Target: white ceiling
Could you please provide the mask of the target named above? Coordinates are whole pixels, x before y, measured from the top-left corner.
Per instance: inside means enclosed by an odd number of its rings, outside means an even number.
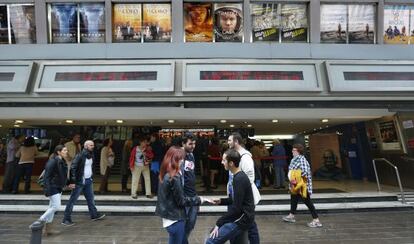
[[[151,108],[135,107],[52,107],[48,108],[20,107],[14,108],[0,108],[0,124],[5,128],[13,126],[15,119],[21,119],[25,121],[22,126],[57,125],[66,125],[65,120],[70,119],[75,121],[74,125],[116,125],[115,119],[121,119],[125,121],[123,125],[134,126],[150,125],[168,127],[182,127],[186,128],[216,126],[219,128],[228,127],[233,124],[237,127],[246,127],[250,123],[255,129],[257,134],[293,134],[333,125],[370,120],[394,114],[385,109],[305,109],[301,108],[281,109],[232,109],[210,108],[206,109],[175,107],[162,108],[158,107]],[[174,124],[170,124],[166,121],[170,119],[176,120]],[[321,119],[329,119],[329,123],[322,123]],[[278,119],[279,123],[272,123],[271,119]],[[224,124],[220,123],[221,118],[228,121]]]

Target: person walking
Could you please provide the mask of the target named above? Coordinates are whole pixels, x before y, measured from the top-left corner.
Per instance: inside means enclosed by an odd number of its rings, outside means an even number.
[[[151,188],[150,173],[150,163],[153,157],[153,153],[148,146],[148,141],[146,137],[142,136],[137,138],[139,144],[132,149],[129,162],[129,165],[132,173],[131,196],[133,199],[137,199],[137,191],[139,180],[142,173],[144,178],[145,184],[145,193],[147,198],[152,198]],[[150,158],[147,156],[151,156],[152,153],[152,157]]]
[[[19,147],[18,151],[17,151],[15,157],[20,158],[18,164],[18,171],[13,184],[13,195],[18,193],[20,177],[24,176],[25,185],[24,190],[26,194],[30,193],[31,183],[31,179],[33,168],[35,161],[35,156],[39,154],[36,146],[34,137],[29,137],[25,139],[23,146]]]
[[[197,193],[195,187],[196,180],[195,169],[195,159],[193,153],[196,143],[195,137],[190,133],[186,133],[182,138],[182,147],[185,152],[185,157],[184,162],[181,166],[181,170],[183,174],[184,186],[184,195],[187,197],[196,197]],[[191,233],[195,226],[197,218],[197,214],[199,210],[199,206],[188,206],[184,209],[186,210],[185,233],[185,237],[182,244],[188,244],[188,240]]]
[[[61,205],[61,198],[62,192],[64,187],[68,185],[67,171],[68,173],[67,163],[64,158],[66,158],[68,152],[67,148],[63,145],[59,145],[55,147],[54,152],[46,164],[43,177],[44,181],[44,192],[45,196],[49,198],[49,205],[47,209],[44,213],[39,219],[44,224],[43,235],[47,236],[48,235],[53,233],[51,230],[51,224],[53,221],[55,213],[58,211]]]
[[[88,139],[84,144],[84,148],[73,160],[71,165],[70,172],[69,187],[73,189],[70,196],[69,200],[66,206],[63,220],[62,224],[66,226],[73,226],[74,224],[71,217],[73,210],[74,205],[80,195],[82,191],[86,199],[90,216],[93,221],[103,219],[105,215],[98,212],[95,205],[93,188],[93,184],[92,175],[93,175],[92,166],[94,161],[93,154],[94,146],[94,142]]]
[[[103,146],[101,150],[100,159],[100,172],[102,176],[101,182],[99,190],[101,194],[104,194],[108,192],[108,182],[110,174],[111,169],[114,164],[115,159],[115,155],[112,149],[112,145],[113,143],[112,138],[108,138],[103,141]]]
[[[255,184],[255,171],[254,162],[251,153],[245,149],[242,145],[243,145],[243,140],[240,133],[234,132],[228,138],[228,144],[230,149],[235,149],[239,153],[241,157],[240,164],[240,170],[244,172],[247,176],[250,181],[253,194],[255,198],[255,205],[259,202],[260,198],[260,194]],[[260,238],[256,222],[254,220],[248,230],[248,234],[249,240],[251,244],[260,244]],[[228,192],[229,195],[231,195],[233,191],[233,174],[229,170]]]
[[[313,219],[310,223],[306,224],[311,228],[322,227],[322,224],[319,220],[318,215],[316,211],[313,203],[311,199],[312,190],[312,174],[309,163],[304,156],[304,149],[303,145],[299,144],[294,144],[292,150],[293,158],[289,166],[289,171],[288,176],[291,183],[290,185],[291,197],[290,203],[291,207],[289,215],[282,218],[285,222],[295,223],[296,221],[294,215],[297,209],[297,205],[300,198],[303,201],[310,211]],[[296,183],[292,176],[292,170],[300,170],[303,181],[306,183],[306,197],[301,195],[300,193],[294,193],[292,189],[296,184]]]
[[[157,197],[156,214],[162,218],[162,224],[169,234],[168,244],[179,244],[184,243],[185,233],[185,222],[186,215],[184,206],[197,206],[206,201],[213,202],[210,200],[199,196],[189,197],[185,197],[184,193],[181,166],[183,163],[185,155],[185,151],[181,148],[176,146],[172,146],[167,151],[162,163],[159,176],[159,188]]]
[[[233,190],[227,198],[223,198],[213,201],[217,204],[229,206],[228,211],[221,217],[217,220],[216,225],[210,234],[209,239],[207,239],[206,244],[219,244],[224,243],[229,239],[231,244],[247,244],[247,230],[254,224],[255,206],[251,183],[248,177],[240,168],[241,155],[234,149],[229,149],[223,154],[222,161],[224,168],[232,173],[233,177]]]

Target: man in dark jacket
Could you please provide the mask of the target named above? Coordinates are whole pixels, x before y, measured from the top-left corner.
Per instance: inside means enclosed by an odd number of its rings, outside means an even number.
[[[93,155],[94,145],[93,141],[88,140],[84,144],[84,148],[81,153],[77,154],[73,160],[70,171],[70,183],[69,187],[74,187],[71,194],[70,198],[66,206],[63,220],[62,224],[66,226],[71,226],[75,224],[72,221],[71,216],[73,209],[75,203],[79,197],[81,192],[83,191],[88,207],[90,216],[92,220],[98,220],[104,218],[106,214],[99,214],[95,206],[93,188],[92,173]]]
[[[229,240],[232,243],[238,244],[247,243],[247,231],[253,223],[255,214],[255,205],[250,181],[246,174],[240,169],[239,165],[241,158],[240,154],[235,149],[229,149],[223,154],[222,163],[224,165],[225,169],[231,171],[233,175],[233,190],[229,197],[220,199],[215,201],[216,204],[225,205],[229,205],[228,211],[221,217],[217,220],[216,225],[210,234],[210,238],[205,242],[208,244],[224,243]]]

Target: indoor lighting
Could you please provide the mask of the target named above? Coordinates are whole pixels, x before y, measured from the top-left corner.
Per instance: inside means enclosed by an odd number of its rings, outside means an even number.
[[[1,123],[0,125],[0,129],[2,127]]]
[[[236,126],[232,124],[228,125],[232,128]]]
[[[121,124],[125,122],[122,120],[116,120],[116,123]]]
[[[168,120],[168,123],[172,123],[171,124],[175,122],[174,120]]]
[[[25,122],[22,120],[15,120],[16,125],[17,124],[21,124]]]
[[[249,128],[253,126],[250,124],[246,126],[249,127]]]
[[[330,121],[327,119],[322,119],[321,122],[324,123],[328,123]]]
[[[272,120],[272,123],[276,123],[280,122],[276,119]]]
[[[244,124],[248,124],[248,122],[246,121],[244,121]]]
[[[15,124],[14,127],[19,128],[21,126],[19,124]]]
[[[69,124],[71,124],[75,122],[72,120],[66,120],[65,122]]]
[[[226,123],[228,121],[224,120],[220,120],[220,123]]]

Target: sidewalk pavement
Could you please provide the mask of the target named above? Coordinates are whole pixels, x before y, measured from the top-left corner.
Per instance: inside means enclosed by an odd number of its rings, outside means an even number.
[[[311,243],[326,244],[330,243],[341,244],[361,243],[368,244],[387,244],[414,243],[414,211],[393,211],[389,212],[361,212],[320,215],[320,219],[324,226],[313,230],[305,225],[311,220],[310,214],[300,214],[296,216],[297,222],[293,224],[281,222],[282,215],[257,215],[256,219],[260,232],[262,244],[300,244]],[[155,216],[151,217],[145,216],[108,216],[102,220],[92,222],[87,215],[74,215],[73,220],[77,225],[70,227],[61,226],[62,212],[59,212],[55,217],[53,228],[58,234],[49,236],[43,239],[43,244],[134,244],[140,243],[145,244],[163,244],[167,243],[168,236],[166,231],[162,229],[160,217]],[[22,244],[29,243],[30,235],[29,225],[40,216],[35,215],[11,214],[0,214],[0,244]],[[196,227],[191,236],[190,243],[203,244],[209,230],[213,227],[218,216],[199,216]]]

